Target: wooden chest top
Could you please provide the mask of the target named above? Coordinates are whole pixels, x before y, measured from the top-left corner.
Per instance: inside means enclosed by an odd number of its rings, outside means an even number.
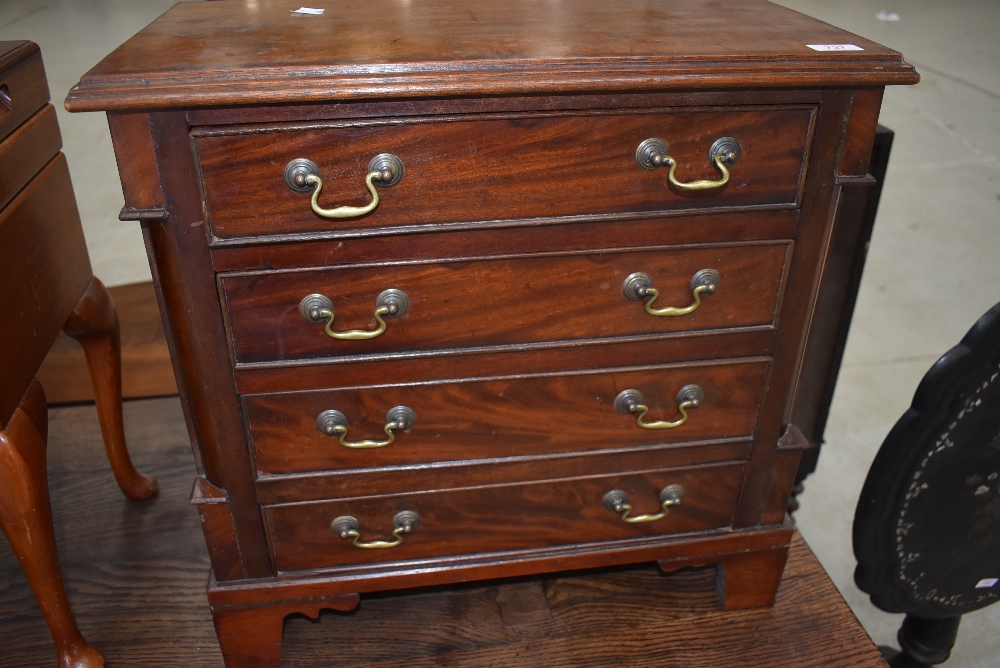
[[[295,3],[268,1],[233,1],[180,3],[103,60],[71,91],[65,105],[72,111],[175,108],[196,106],[469,95],[505,95],[605,91],[719,89],[830,85],[873,86],[916,83],[918,76],[896,51],[766,1],[606,0],[555,1],[433,0],[412,3],[398,0],[315,0],[309,4],[324,11],[321,15],[294,14]],[[847,45],[860,50],[818,51],[808,45]]]

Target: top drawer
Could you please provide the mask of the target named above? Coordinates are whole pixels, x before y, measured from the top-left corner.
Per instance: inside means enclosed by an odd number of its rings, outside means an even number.
[[[0,139],[4,138],[46,104],[49,99],[49,92],[40,52],[37,46],[30,42],[0,41]]]
[[[482,221],[652,212],[723,207],[797,204],[813,117],[813,108],[769,109],[531,116],[389,121],[360,121],[310,127],[278,126],[195,130],[211,229],[217,238],[397,229],[413,225],[468,224]],[[285,167],[296,158],[312,161],[323,184],[316,204],[325,210],[347,205],[361,208],[372,200],[364,184],[371,160],[381,154],[393,154],[403,163],[402,179],[393,186],[377,188],[380,201],[372,212],[345,219],[327,219],[312,211],[310,192],[296,192],[285,181]],[[694,192],[669,184],[667,167],[642,169],[635,158],[640,144],[650,138],[662,139],[676,163],[675,180],[683,185],[698,180],[721,180],[721,172],[710,160],[711,147],[724,136],[738,141],[739,150],[728,184]]]

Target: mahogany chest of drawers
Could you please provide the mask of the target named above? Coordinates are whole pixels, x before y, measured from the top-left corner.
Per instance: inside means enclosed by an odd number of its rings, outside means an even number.
[[[66,104],[72,111],[107,110],[127,203],[121,217],[142,223],[200,472],[194,491],[214,569],[208,595],[227,666],[277,665],[284,616],[353,607],[364,592],[647,561],[665,569],[719,563],[720,592],[727,608],[771,604],[792,533],[784,514],[802,440],[787,422],[841,186],[864,181],[883,86],[917,81],[896,52],[765,2],[486,2],[321,2],[322,15],[299,14],[283,2],[180,4],[104,60],[72,90]],[[806,45],[842,45],[822,52]]]

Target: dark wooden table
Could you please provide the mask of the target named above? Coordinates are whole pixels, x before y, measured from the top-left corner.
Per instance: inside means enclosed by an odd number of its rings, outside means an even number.
[[[664,576],[651,567],[624,569],[364,598],[355,614],[325,613],[318,623],[294,617],[285,624],[284,666],[407,666],[599,667],[770,668],[790,667],[857,668],[885,666],[877,651],[805,543],[796,536],[775,608],[723,612],[715,600],[713,572],[700,569]],[[83,633],[105,654],[109,666],[220,667],[222,662],[205,595],[209,566],[196,511],[186,504],[195,469],[177,398],[128,402],[125,422],[136,465],[160,479],[161,495],[145,505],[128,502],[120,495],[104,462],[96,414],[90,405],[52,409],[50,416],[50,475],[56,528],[67,587]],[[0,665],[11,668],[51,665],[54,658],[50,636],[8,545],[1,543],[0,554]]]

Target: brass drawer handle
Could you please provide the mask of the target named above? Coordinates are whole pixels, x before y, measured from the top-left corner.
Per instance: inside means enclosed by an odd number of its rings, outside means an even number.
[[[318,201],[323,185],[318,166],[310,160],[302,158],[294,159],[287,164],[284,170],[284,179],[287,186],[296,192],[304,193],[312,190],[311,209],[317,215],[325,218],[336,219],[353,218],[363,216],[374,210],[379,204],[379,195],[374,182],[378,182],[379,187],[392,187],[402,180],[404,172],[403,162],[393,154],[379,154],[370,161],[365,181],[366,187],[372,198],[369,204],[362,207],[344,206],[328,209],[321,208]]]
[[[316,323],[325,321],[325,332],[331,338],[341,340],[361,340],[374,338],[379,336],[386,331],[387,325],[383,317],[392,318],[399,317],[407,312],[409,304],[407,295],[399,289],[391,288],[379,294],[376,300],[373,316],[379,324],[377,330],[350,330],[342,332],[335,332],[332,328],[335,318],[332,301],[323,294],[309,294],[301,300],[299,306],[299,312],[306,320]]]
[[[332,436],[339,435],[339,442],[342,446],[353,449],[369,449],[386,447],[395,441],[395,431],[406,431],[413,427],[417,417],[415,411],[406,406],[397,406],[387,411],[384,431],[388,438],[382,441],[367,440],[351,442],[346,441],[348,430],[347,426],[348,422],[346,415],[340,411],[332,409],[323,411],[317,416],[316,423],[319,430],[325,434]]]
[[[659,495],[661,507],[661,512],[654,514],[649,514],[629,516],[633,508],[628,502],[628,497],[625,491],[617,489],[607,492],[602,499],[603,506],[610,511],[621,514],[622,521],[629,523],[639,523],[656,521],[662,519],[668,515],[670,507],[680,505],[685,492],[683,486],[679,484],[671,484],[662,489]]]
[[[643,395],[636,389],[627,389],[618,394],[615,400],[614,405],[617,411],[624,414],[637,414],[635,422],[639,426],[646,429],[671,429],[683,425],[688,419],[687,408],[697,408],[704,399],[704,390],[699,385],[691,384],[683,387],[677,394],[677,408],[681,415],[680,419],[673,421],[644,422],[643,418],[650,409],[644,404]]]
[[[634,301],[648,298],[644,305],[644,310],[649,314],[655,316],[680,316],[688,314],[700,307],[702,295],[713,295],[720,284],[721,278],[719,272],[713,269],[701,269],[693,275],[690,284],[693,300],[691,304],[685,307],[672,307],[652,308],[652,304],[659,297],[659,291],[653,287],[653,280],[647,273],[637,272],[628,276],[623,283],[622,288],[623,294],[629,299]]]
[[[636,151],[635,158],[639,166],[647,170],[654,170],[665,164],[669,166],[668,181],[677,189],[687,191],[703,191],[723,188],[729,181],[730,177],[729,167],[737,161],[740,155],[740,143],[732,137],[721,137],[713,143],[709,151],[709,158],[723,177],[718,180],[700,180],[688,182],[679,182],[675,176],[677,160],[669,155],[669,147],[663,140],[656,138],[647,139],[640,143]]]
[[[341,516],[334,519],[331,524],[331,530],[342,539],[353,538],[353,546],[364,549],[379,549],[395,547],[402,543],[405,535],[415,530],[420,525],[420,519],[416,512],[409,510],[405,510],[396,514],[393,519],[394,529],[392,533],[394,540],[390,541],[379,540],[367,541],[360,541],[360,526],[358,520],[352,516]]]

